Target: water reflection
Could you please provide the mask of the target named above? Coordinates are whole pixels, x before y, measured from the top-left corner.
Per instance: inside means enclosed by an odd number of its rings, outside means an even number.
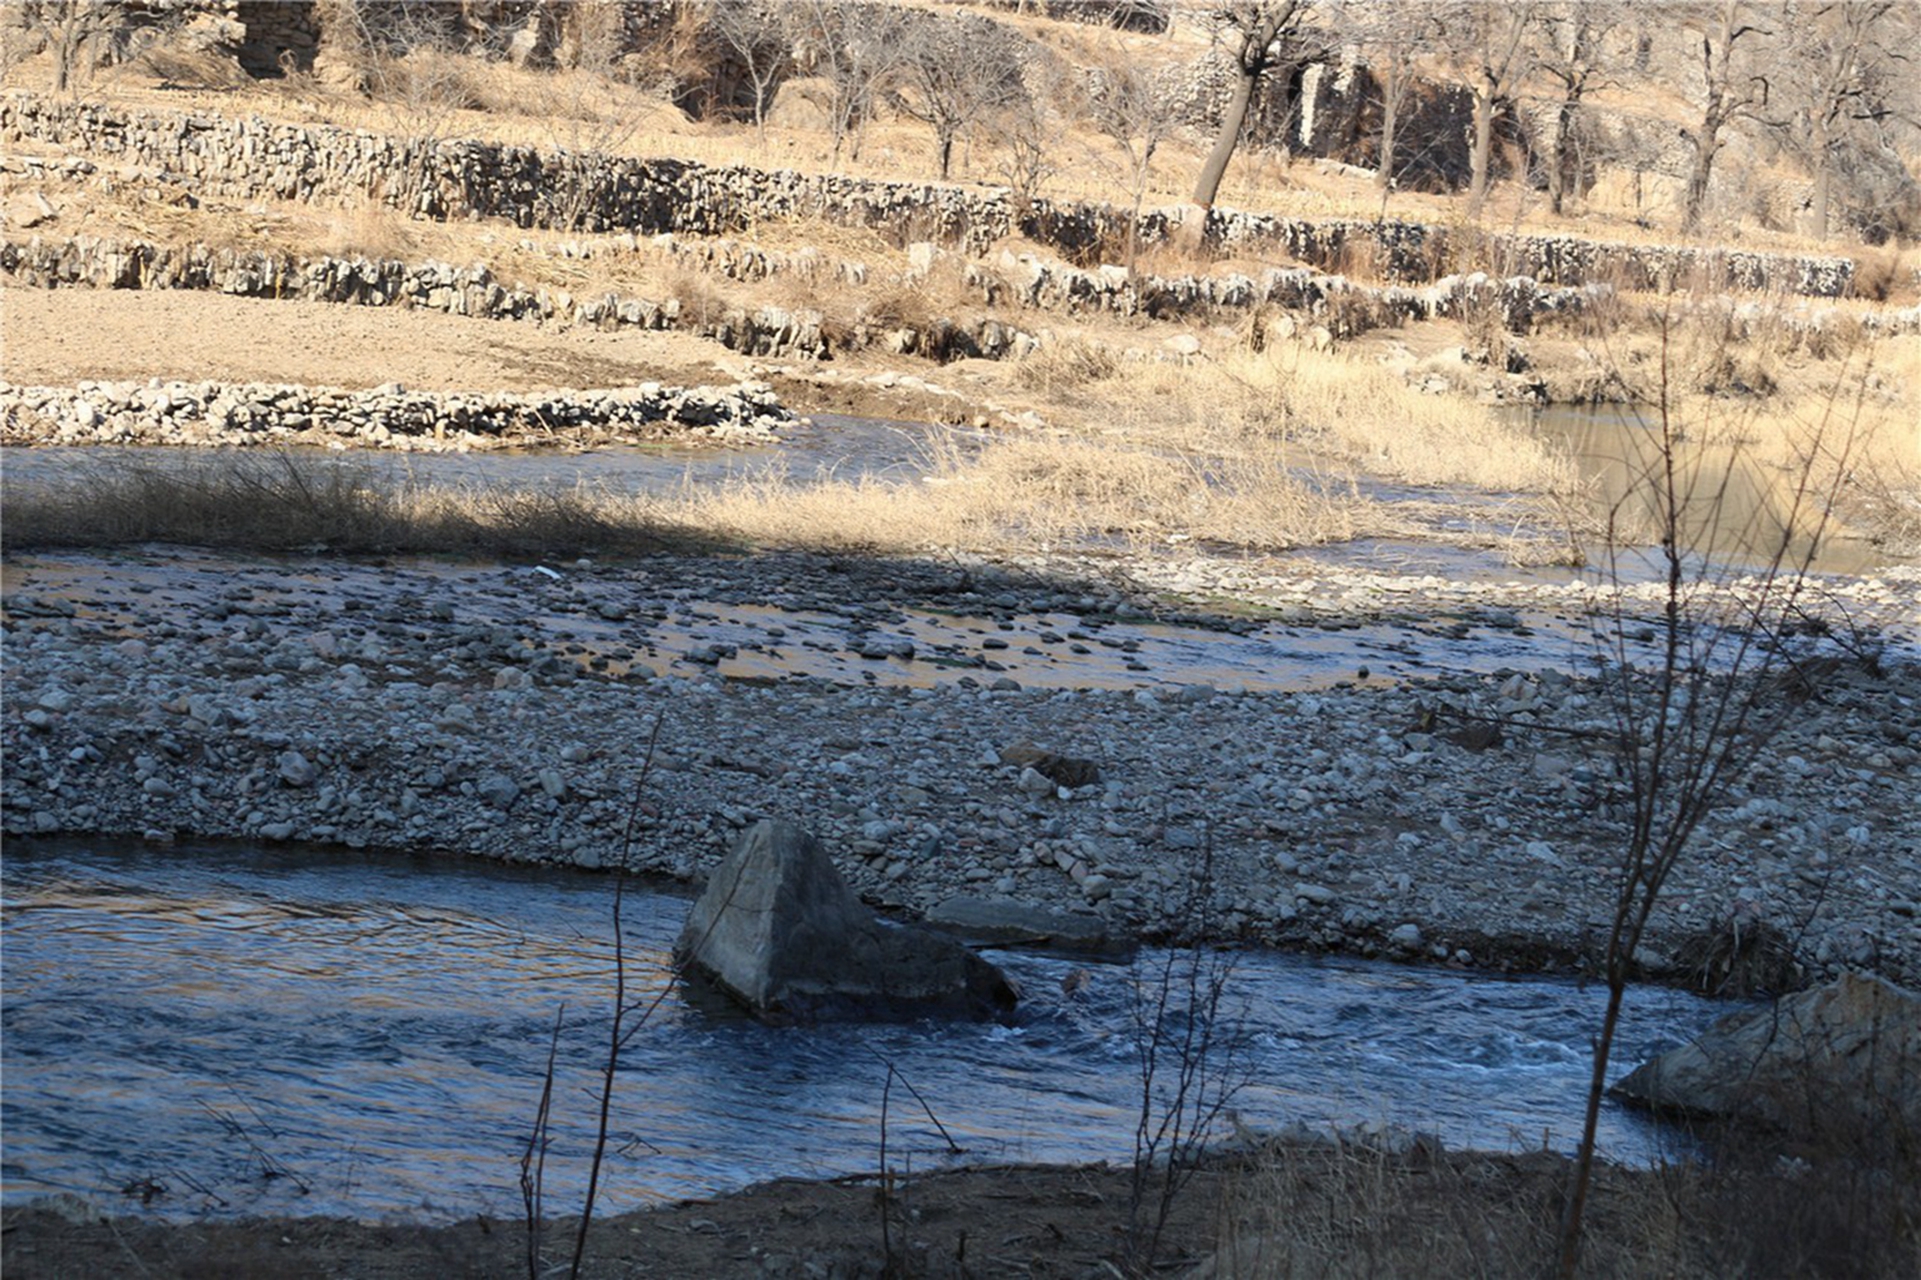
[[[1744,570],[1764,569],[1776,562],[1821,573],[1863,575],[1891,561],[1886,551],[1819,525],[1814,493],[1796,495],[1797,474],[1766,465],[1754,446],[1695,438],[1725,427],[1732,433],[1740,423],[1677,422],[1674,487],[1681,496],[1682,539],[1694,573],[1709,565]],[[1571,451],[1584,477],[1594,482],[1593,510],[1598,519],[1614,518],[1625,573],[1631,579],[1659,575],[1654,548],[1660,539],[1664,462],[1658,416],[1632,405],[1554,406],[1533,415],[1537,431]],[[1604,561],[1606,545],[1588,547],[1590,559]]]

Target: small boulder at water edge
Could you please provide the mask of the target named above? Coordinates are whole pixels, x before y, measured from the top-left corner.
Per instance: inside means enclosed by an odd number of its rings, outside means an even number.
[[[1836,1123],[1898,1124],[1921,1134],[1921,996],[1876,977],[1846,974],[1835,982],[1724,1018],[1692,1043],[1652,1058],[1609,1090],[1623,1101],[1677,1114],[1757,1120],[1792,1130],[1817,1129]]]

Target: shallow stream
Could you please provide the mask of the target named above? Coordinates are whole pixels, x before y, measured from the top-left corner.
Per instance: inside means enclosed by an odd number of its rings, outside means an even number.
[[[578,1204],[611,992],[610,880],[603,877],[384,855],[14,841],[5,861],[4,1196],[9,1203],[63,1190],[176,1218],[277,1213],[420,1219],[519,1214],[518,1167],[536,1110],[555,1016],[563,1014],[545,1190],[552,1213]],[[991,952],[1027,993],[1015,1026],[922,1023],[774,1029],[667,994],[620,1062],[607,1207],[719,1192],[780,1175],[820,1176],[876,1170],[889,1062],[966,1153],[954,1157],[912,1095],[896,1085],[888,1112],[890,1167],[923,1169],[951,1162],[1128,1159],[1140,1088],[1132,1016],[1169,954],[1147,949],[1132,966],[1098,964],[1076,995],[1062,989],[1080,960]],[[1436,1132],[1451,1146],[1571,1149],[1602,992],[1553,979],[1507,980],[1440,969],[1238,953],[1219,1016],[1239,1029],[1237,1117],[1253,1129],[1395,1124]],[[637,890],[625,903],[631,989],[650,1000],[667,984],[666,955],[688,905],[683,897]],[[1720,1009],[1681,993],[1636,991],[1617,1053],[1622,1068],[1701,1029]],[[1649,1162],[1673,1139],[1641,1117],[1608,1107],[1602,1145],[1618,1161]]]

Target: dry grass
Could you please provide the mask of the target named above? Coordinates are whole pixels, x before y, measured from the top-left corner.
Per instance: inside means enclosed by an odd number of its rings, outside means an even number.
[[[1272,550],[1354,537],[1366,517],[1358,500],[1330,496],[1277,462],[1203,460],[1168,452],[1069,438],[1022,435],[990,440],[975,454],[944,448],[921,483],[901,485],[868,480],[796,485],[780,479],[739,482],[716,489],[683,491],[658,508],[675,523],[743,543],[897,551],[943,547],[995,551],[1096,542],[1148,548],[1170,542],[1207,541]]]
[[[1572,465],[1566,458],[1487,406],[1420,393],[1397,373],[1368,358],[1283,344],[1258,353],[1233,346],[1186,364],[1173,361],[1122,362],[1108,349],[1069,342],[1031,357],[1018,375],[1030,389],[1046,393],[1065,408],[1080,405],[1080,418],[1130,440],[1211,456],[1276,458],[1323,467],[1338,465],[1375,477],[1419,485],[1463,485],[1490,492],[1568,493],[1576,486]]]
[[[696,540],[689,533],[650,522],[649,513],[593,493],[435,487],[412,484],[386,468],[273,454],[87,466],[57,484],[10,485],[0,540],[10,552],[53,546],[110,546],[149,541],[264,550],[329,550],[351,553],[427,552],[486,557],[587,551],[639,551]]]
[[[1556,1252],[1560,1199],[1568,1163],[1555,1155],[1451,1155],[1418,1148],[1403,1157],[1353,1145],[1334,1148],[1283,1144],[1271,1148],[1227,1181],[1223,1194],[1221,1248],[1212,1277],[1248,1280],[1406,1276],[1532,1277],[1546,1273]],[[1714,1165],[1674,1164],[1646,1172],[1601,1166],[1591,1196],[1581,1275],[1597,1277],[1860,1278],[1916,1274],[1921,1262],[1921,1183],[1912,1152],[1860,1143],[1789,1159],[1773,1135],[1734,1135],[1723,1140]]]
[[[1151,450],[1024,436],[990,441],[975,455],[944,448],[921,484],[861,480],[798,484],[780,476],[639,496],[598,489],[545,490],[416,484],[385,467],[271,455],[92,466],[57,484],[14,486],[8,495],[4,542],[9,549],[154,541],[283,550],[321,546],[348,552],[424,551],[477,556],[635,551],[667,543],[732,543],[906,552],[938,547],[999,551],[1091,541],[1149,546],[1172,541],[1207,540],[1272,550],[1354,536],[1360,503],[1326,495],[1277,463],[1209,463]]]

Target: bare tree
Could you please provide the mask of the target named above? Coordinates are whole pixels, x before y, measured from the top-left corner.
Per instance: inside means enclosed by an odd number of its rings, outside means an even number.
[[[954,144],[962,131],[989,113],[1003,110],[1025,97],[1018,50],[1013,37],[993,21],[967,15],[921,22],[908,32],[902,53],[901,89],[892,98],[897,110],[926,124],[935,136],[940,178],[949,177]]]
[[[132,26],[134,6],[127,0],[12,0],[5,21],[43,43],[51,59],[55,93],[67,93],[76,78],[88,79],[92,68],[110,46],[122,39]]]
[[[353,64],[373,104],[388,118],[388,130],[408,144],[413,160],[395,168],[385,198],[406,214],[434,216],[435,146],[449,133],[457,112],[471,103],[464,33],[454,14],[438,5],[383,5],[364,0],[327,0],[323,10],[323,34],[333,51]]]
[[[1314,57],[1321,44],[1308,21],[1316,12],[1316,0],[1215,0],[1202,14],[1217,39],[1233,52],[1235,80],[1213,147],[1203,163],[1194,189],[1193,202],[1206,208],[1213,205],[1228,166],[1240,140],[1254,96],[1264,79],[1278,72],[1289,75]]]
[[[1387,198],[1393,187],[1400,120],[1415,85],[1415,59],[1433,41],[1435,9],[1425,4],[1407,5],[1377,2],[1362,9],[1351,8],[1347,33],[1362,48],[1377,92],[1381,115],[1375,182],[1381,194],[1383,217]]]
[[[1697,125],[1681,132],[1692,153],[1683,205],[1682,228],[1690,231],[1699,227],[1715,159],[1726,142],[1726,129],[1739,118],[1757,118],[1769,101],[1770,82],[1750,53],[1775,34],[1771,28],[1760,25],[1763,16],[1758,6],[1742,0],[1718,0],[1703,17],[1700,51],[1702,77],[1700,114]]]
[[[1891,99],[1896,84],[1921,74],[1914,51],[1921,37],[1913,8],[1887,0],[1856,0],[1850,3],[1794,3],[1788,7],[1780,58],[1786,72],[1774,96],[1777,113],[1767,120],[1789,149],[1808,165],[1813,181],[1810,211],[1815,233],[1825,239],[1829,234],[1834,181],[1857,137],[1895,114]]]
[[[532,80],[527,106],[542,126],[551,145],[571,158],[573,167],[563,180],[543,184],[539,197],[545,220],[558,229],[574,230],[598,225],[596,177],[604,156],[626,149],[645,122],[655,87],[644,66],[631,61],[626,5],[620,0],[576,0],[560,16],[556,53],[559,67]]]
[[[1138,251],[1139,221],[1155,153],[1180,122],[1179,106],[1165,84],[1140,62],[1127,56],[1125,50],[1117,50],[1098,71],[1098,78],[1091,97],[1090,112],[1095,127],[1118,146],[1127,164],[1126,182],[1130,201],[1125,264],[1131,273],[1135,268]]]
[[[794,52],[798,68],[825,81],[826,91],[821,106],[827,118],[831,138],[833,162],[837,163],[844,147],[857,159],[864,130],[900,71],[903,24],[900,12],[885,6],[848,4],[838,0],[801,0],[788,9],[788,18],[794,25]]]
[[[1537,8],[1529,35],[1531,63],[1557,87],[1547,124],[1549,147],[1547,178],[1550,209],[1560,215],[1570,191],[1579,197],[1582,171],[1579,155],[1579,117],[1588,91],[1609,82],[1610,74],[1603,47],[1608,35],[1624,19],[1623,5],[1605,0],[1557,0]]]
[[[1557,1275],[1572,1280],[1578,1272],[1584,1211],[1595,1158],[1598,1119],[1613,1044],[1639,950],[1673,872],[1681,865],[1700,824],[1757,761],[1793,709],[1791,672],[1801,681],[1814,678],[1791,643],[1809,590],[1808,571],[1854,451],[1859,403],[1851,414],[1838,389],[1802,446],[1803,462],[1789,480],[1776,536],[1760,535],[1765,565],[1736,579],[1714,567],[1739,532],[1724,522],[1728,479],[1735,462],[1712,467],[1691,457],[1684,446],[1694,424],[1684,422],[1670,363],[1671,312],[1662,316],[1662,353],[1657,382],[1643,403],[1648,441],[1637,449],[1638,485],[1608,517],[1609,567],[1592,608],[1600,652],[1602,688],[1613,718],[1610,747],[1628,831],[1615,864],[1602,968],[1608,997],[1593,1054],[1582,1136],[1563,1207]],[[1654,521],[1662,589],[1652,627],[1624,603],[1622,511],[1643,502]],[[1636,643],[1651,632],[1652,660]]]
[[[1470,156],[1469,219],[1480,217],[1489,187],[1495,115],[1498,107],[1515,95],[1532,68],[1526,36],[1538,5],[1535,0],[1462,0],[1448,5],[1437,15],[1444,40],[1460,65],[1460,73],[1473,97],[1473,129]]]
[[[769,0],[714,0],[708,16],[711,27],[744,72],[753,95],[752,117],[761,146],[765,146],[765,121],[775,88],[793,68],[793,40],[788,21],[791,7]]]
[[[1062,154],[1060,143],[1069,119],[1080,120],[1086,112],[1085,88],[1074,72],[1052,58],[1035,58],[1025,67],[1017,91],[1001,103],[988,119],[991,131],[1001,141],[997,171],[1009,187],[1019,211],[1024,214],[1039,197],[1043,184],[1058,172]]]

